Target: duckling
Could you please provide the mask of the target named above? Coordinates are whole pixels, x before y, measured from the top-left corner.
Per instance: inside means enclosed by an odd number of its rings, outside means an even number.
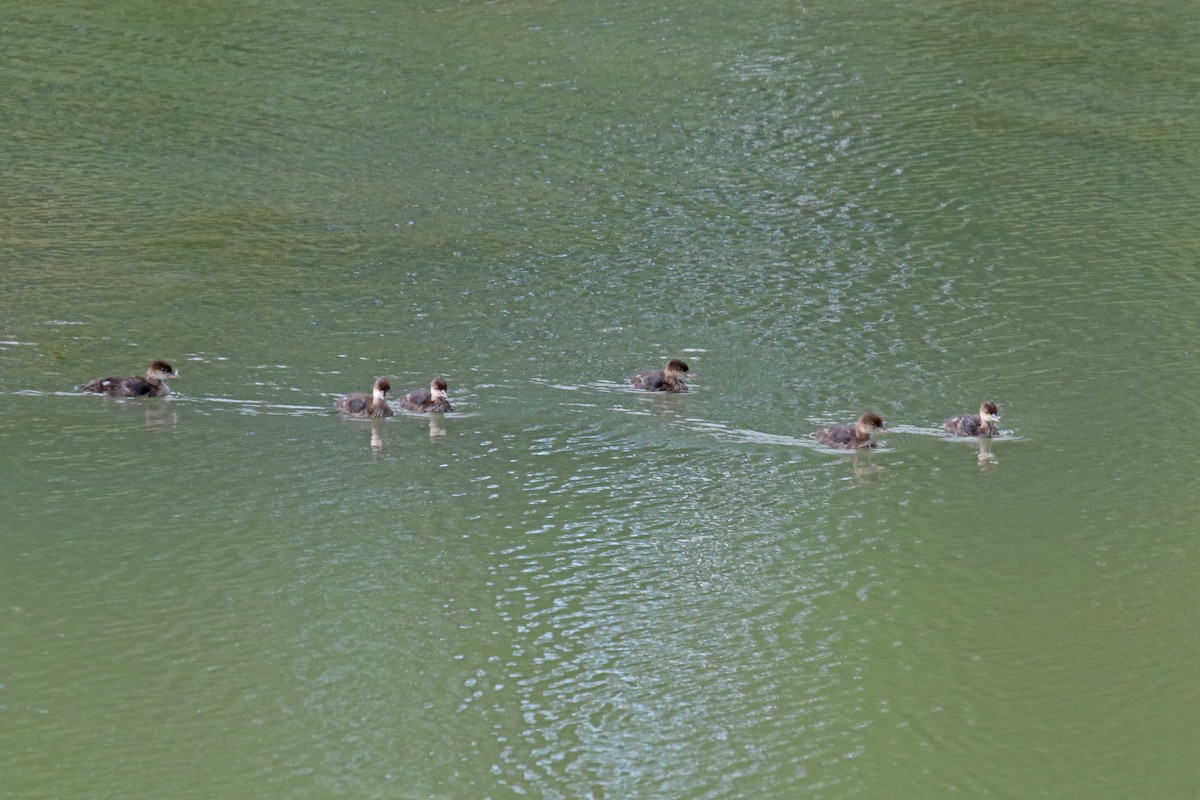
[[[181,377],[168,362],[154,359],[148,366],[146,376],[114,377],[97,378],[76,386],[76,390],[125,397],[162,397],[170,394],[170,390],[165,380]]]
[[[861,415],[853,425],[834,425],[823,428],[815,432],[814,436],[818,442],[832,448],[845,449],[872,448],[877,446],[876,442],[870,438],[870,434],[886,431],[883,420],[877,414],[866,412]]]
[[[372,394],[358,393],[349,394],[338,399],[335,403],[335,408],[345,416],[352,418],[379,418],[392,416],[393,412],[387,403],[386,396],[391,388],[387,378],[381,377],[374,382]]]
[[[678,392],[687,392],[688,388],[681,378],[685,375],[690,375],[689,366],[684,362],[677,359],[670,359],[663,370],[647,369],[638,371],[629,377],[629,381],[634,387],[649,391]]]
[[[1002,433],[995,424],[1000,418],[997,405],[990,401],[986,401],[981,404],[978,414],[957,415],[946,419],[943,424],[946,431],[959,436],[971,436],[986,437],[997,436]]]
[[[422,413],[437,412],[449,412],[454,409],[448,399],[447,389],[448,385],[446,379],[442,377],[436,377],[431,381],[429,390],[421,389],[413,390],[405,394],[400,400],[401,406],[409,410]]]

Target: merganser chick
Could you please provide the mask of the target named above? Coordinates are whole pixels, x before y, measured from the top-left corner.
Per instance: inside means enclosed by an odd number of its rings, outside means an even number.
[[[386,401],[386,396],[391,388],[387,378],[381,377],[374,382],[372,394],[354,393],[339,398],[335,403],[335,408],[345,416],[353,418],[378,418],[392,416],[393,412]]]
[[[635,388],[651,391],[676,392],[685,392],[689,389],[680,377],[691,374],[686,363],[677,359],[672,359],[667,362],[664,370],[647,369],[639,371],[629,377],[629,381]]]
[[[1001,432],[994,423],[1000,420],[997,404],[990,401],[986,401],[981,404],[978,414],[957,415],[946,419],[943,424],[946,431],[959,436],[969,436],[988,437],[1000,435]]]
[[[454,409],[448,399],[447,389],[448,385],[444,377],[436,377],[431,381],[429,390],[421,389],[413,390],[405,394],[400,400],[402,407],[412,411],[424,413],[435,412],[449,412]]]
[[[876,442],[869,437],[871,433],[885,432],[884,423],[880,416],[873,413],[868,412],[862,414],[853,425],[834,425],[823,428],[815,432],[814,436],[818,442],[827,446],[840,449],[855,449],[876,447]]]
[[[84,384],[76,385],[76,390],[126,397],[162,397],[170,394],[170,388],[162,381],[180,377],[171,365],[161,360],[154,360],[148,366],[145,377],[138,376],[97,378]]]

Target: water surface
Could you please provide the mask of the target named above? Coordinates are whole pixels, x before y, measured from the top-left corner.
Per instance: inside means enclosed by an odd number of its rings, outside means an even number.
[[[1197,636],[1194,456],[1179,415],[1196,393],[1198,12],[1190,3],[980,4],[451,2],[337,3],[21,5],[2,27],[6,188],[0,195],[0,509],[0,797],[920,797],[1185,798],[1194,794]],[[337,419],[332,400],[386,374],[398,390],[424,385],[444,373],[458,410],[439,419],[402,414],[377,425]],[[100,374],[137,373],[150,358],[167,358],[183,373],[170,400],[136,402],[77,395],[70,387]],[[894,428],[877,452],[835,456],[812,446],[812,430],[875,409]],[[684,357],[698,374],[687,396],[635,394],[622,376],[670,357]],[[941,418],[998,401],[1007,435],[987,447],[942,436]]]

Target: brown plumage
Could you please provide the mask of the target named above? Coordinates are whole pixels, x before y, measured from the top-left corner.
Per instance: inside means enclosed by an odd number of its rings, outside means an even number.
[[[449,412],[454,409],[448,399],[447,389],[448,385],[444,377],[436,377],[431,382],[429,390],[421,389],[413,390],[405,394],[400,400],[401,406],[409,410],[422,413],[437,412]]]
[[[170,388],[162,381],[180,377],[171,365],[161,360],[155,360],[149,364],[145,376],[115,377],[97,378],[74,387],[78,390],[125,397],[161,397],[170,394]]]
[[[686,363],[676,358],[668,361],[664,370],[647,369],[639,371],[630,376],[628,380],[634,387],[649,391],[676,392],[687,392],[689,387],[682,381],[682,376],[691,374]]]
[[[386,378],[380,377],[374,382],[372,394],[354,393],[339,398],[335,403],[335,408],[345,416],[355,418],[379,418],[392,416],[393,412],[386,402],[386,396],[390,389],[390,383]]]
[[[986,437],[1000,435],[1000,431],[994,423],[1000,420],[998,408],[994,402],[986,401],[981,404],[979,413],[954,416],[946,419],[943,424],[946,431],[959,436],[978,436]]]
[[[870,434],[885,431],[883,420],[878,415],[868,412],[861,415],[854,425],[834,425],[823,428],[815,432],[814,436],[818,442],[832,448],[846,449],[872,448],[877,444],[870,438]]]

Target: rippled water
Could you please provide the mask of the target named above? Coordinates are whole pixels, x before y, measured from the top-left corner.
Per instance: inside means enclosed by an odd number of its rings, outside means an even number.
[[[1185,798],[1194,794],[1196,565],[1193,451],[1176,419],[1196,391],[1197,11],[1189,4],[895,4],[420,2],[383,6],[349,3],[27,5],[6,22],[0,120],[7,143],[0,254],[0,797],[922,797]],[[386,374],[398,390],[419,387],[446,374],[455,413],[364,423],[334,417],[333,398]],[[139,402],[77,395],[70,387],[97,375],[136,372],[151,358],[167,358],[183,373],[170,400]],[[892,427],[879,451],[840,456],[815,447],[810,432],[870,408]],[[622,376],[670,357],[684,357],[698,374],[687,396],[636,394]],[[1007,435],[988,446],[942,436],[940,420],[997,400]]]

